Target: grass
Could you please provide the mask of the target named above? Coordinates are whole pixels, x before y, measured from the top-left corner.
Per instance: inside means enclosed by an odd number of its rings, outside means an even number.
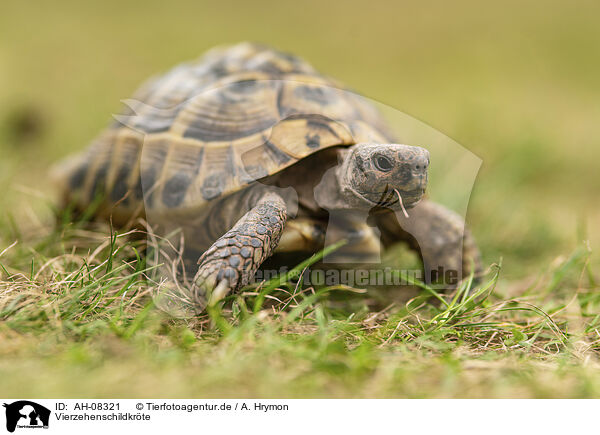
[[[597,397],[600,386],[598,357],[600,353],[600,294],[589,267],[590,249],[583,245],[514,297],[498,290],[501,265],[492,265],[484,282],[474,287],[469,279],[451,295],[440,295],[428,287],[406,304],[393,304],[375,313],[357,298],[351,311],[332,302],[331,294],[344,290],[333,288],[303,288],[297,281],[298,274],[310,261],[256,290],[251,288],[210,309],[206,314],[188,320],[171,318],[153,306],[145,259],[139,255],[143,242],[133,242],[129,234],[111,234],[109,226],[68,225],[44,237],[8,247],[0,257],[3,273],[0,283],[0,315],[2,392],[6,396],[187,397],[281,397]],[[30,373],[44,373],[45,382],[26,382]]]
[[[597,162],[600,158],[599,110],[598,5],[592,2],[512,2],[495,4],[470,1],[413,3],[379,2],[366,9],[361,2],[348,1],[343,8],[310,0],[291,12],[288,5],[266,1],[210,4],[182,0],[175,5],[150,1],[143,6],[107,0],[100,4],[63,1],[50,7],[8,0],[0,17],[0,349],[0,391],[4,397],[557,397],[600,397],[600,282],[598,248],[600,241]],[[298,286],[293,275],[228,299],[227,304],[193,320],[172,319],[153,307],[142,241],[102,223],[57,221],[56,196],[45,175],[52,162],[83,147],[104,126],[119,105],[145,77],[189,59],[217,43],[256,39],[302,55],[318,68],[368,96],[419,118],[477,154],[483,161],[470,201],[468,221],[481,247],[488,272],[477,286],[467,282],[452,295],[433,294],[431,289],[417,289],[409,302],[393,299],[387,290],[359,293],[337,288]],[[442,185],[444,195],[452,195],[452,189]],[[402,253],[396,260],[413,262]]]

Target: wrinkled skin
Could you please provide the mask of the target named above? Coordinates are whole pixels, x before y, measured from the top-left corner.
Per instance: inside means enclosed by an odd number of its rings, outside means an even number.
[[[343,161],[336,169],[330,178],[320,184],[315,193],[315,197],[320,206],[328,210],[368,210],[377,206],[390,208],[394,210],[402,210],[398,195],[400,194],[404,207],[408,209],[417,204],[424,195],[427,184],[427,171],[429,164],[429,154],[427,150],[419,147],[391,144],[357,144],[346,150],[342,155]]]

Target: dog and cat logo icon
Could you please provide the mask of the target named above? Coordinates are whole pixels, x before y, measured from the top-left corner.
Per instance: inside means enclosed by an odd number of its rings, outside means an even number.
[[[15,429],[31,429],[42,428],[47,429],[49,426],[49,422],[51,411],[47,408],[34,402],[25,400],[21,400],[8,404],[4,404],[6,416],[6,429],[11,433],[15,431]]]

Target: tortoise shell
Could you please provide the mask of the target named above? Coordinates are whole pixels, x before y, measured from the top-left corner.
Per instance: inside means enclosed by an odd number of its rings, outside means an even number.
[[[70,160],[58,172],[68,194],[84,206],[101,192],[112,209],[129,214],[141,204],[156,212],[175,209],[184,212],[243,188],[253,181],[272,175],[324,148],[363,142],[390,142],[390,137],[378,112],[364,98],[343,88],[336,82],[319,74],[309,64],[298,58],[257,44],[243,43],[231,47],[213,49],[197,61],[180,65],[160,77],[150,79],[125,103],[130,108],[95,140],[84,154]]]

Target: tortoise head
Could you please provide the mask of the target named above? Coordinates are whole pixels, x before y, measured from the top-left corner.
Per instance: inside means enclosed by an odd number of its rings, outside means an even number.
[[[328,209],[368,209],[383,207],[398,210],[413,208],[423,197],[427,184],[429,160],[429,152],[421,147],[393,144],[383,144],[359,143],[348,148],[341,152],[341,161],[335,170],[335,178],[336,192],[330,189],[321,188],[316,194],[317,201]]]

